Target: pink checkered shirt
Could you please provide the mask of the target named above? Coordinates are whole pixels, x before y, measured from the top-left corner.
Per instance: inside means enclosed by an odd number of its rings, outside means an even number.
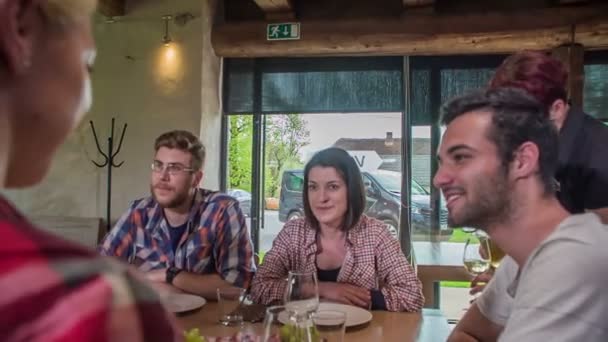
[[[351,284],[372,290],[380,290],[385,298],[387,309],[391,311],[419,311],[425,302],[421,292],[421,284],[403,253],[397,240],[391,236],[385,225],[381,222],[363,215],[359,223],[347,233],[347,253],[337,279],[338,282]],[[251,292],[254,301],[267,305],[283,301],[283,296],[286,285],[286,278],[289,271],[310,272],[317,272],[315,260],[317,252],[316,232],[303,218],[287,222],[274,241],[271,249],[265,256],[263,262],[253,280]]]

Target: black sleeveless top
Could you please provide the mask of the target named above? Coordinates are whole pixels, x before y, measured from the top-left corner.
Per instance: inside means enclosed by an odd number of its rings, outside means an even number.
[[[338,269],[327,270],[323,270],[317,267],[317,277],[319,282],[337,282],[338,275],[341,269],[341,267],[337,268]]]

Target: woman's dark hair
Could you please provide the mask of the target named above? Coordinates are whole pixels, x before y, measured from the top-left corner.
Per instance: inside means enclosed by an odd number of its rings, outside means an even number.
[[[319,223],[312,211],[309,202],[308,189],[309,173],[313,167],[331,167],[335,169],[342,178],[347,187],[347,211],[345,215],[343,230],[348,230],[354,227],[358,222],[365,208],[365,192],[361,173],[354,159],[343,149],[332,147],[317,152],[308,162],[305,167],[304,172],[303,202],[305,215],[308,221],[315,229],[319,229]]]

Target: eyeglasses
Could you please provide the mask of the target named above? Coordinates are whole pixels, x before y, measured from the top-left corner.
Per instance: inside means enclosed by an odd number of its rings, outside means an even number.
[[[151,165],[152,172],[161,173],[165,171],[172,175],[177,175],[183,172],[194,172],[196,169],[186,167],[182,164],[178,163],[169,163],[165,164],[161,161],[155,160]]]

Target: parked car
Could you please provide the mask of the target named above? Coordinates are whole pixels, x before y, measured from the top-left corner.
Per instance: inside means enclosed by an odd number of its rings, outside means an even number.
[[[373,172],[362,171],[363,180],[366,190],[366,208],[365,213],[369,216],[380,220],[386,223],[391,233],[396,236],[398,232],[401,201],[401,173],[392,171],[378,170]],[[282,179],[279,206],[279,220],[283,222],[304,216],[302,197],[303,186],[303,170],[288,170],[283,172]],[[412,232],[429,233],[431,228],[431,217],[430,194],[413,179],[411,185],[411,218]],[[441,207],[439,235],[451,235],[451,231],[447,226],[447,209]]]
[[[250,217],[251,215],[251,193],[241,189],[229,189],[227,192],[228,195],[236,199],[239,203],[241,209],[243,213],[246,217]]]

